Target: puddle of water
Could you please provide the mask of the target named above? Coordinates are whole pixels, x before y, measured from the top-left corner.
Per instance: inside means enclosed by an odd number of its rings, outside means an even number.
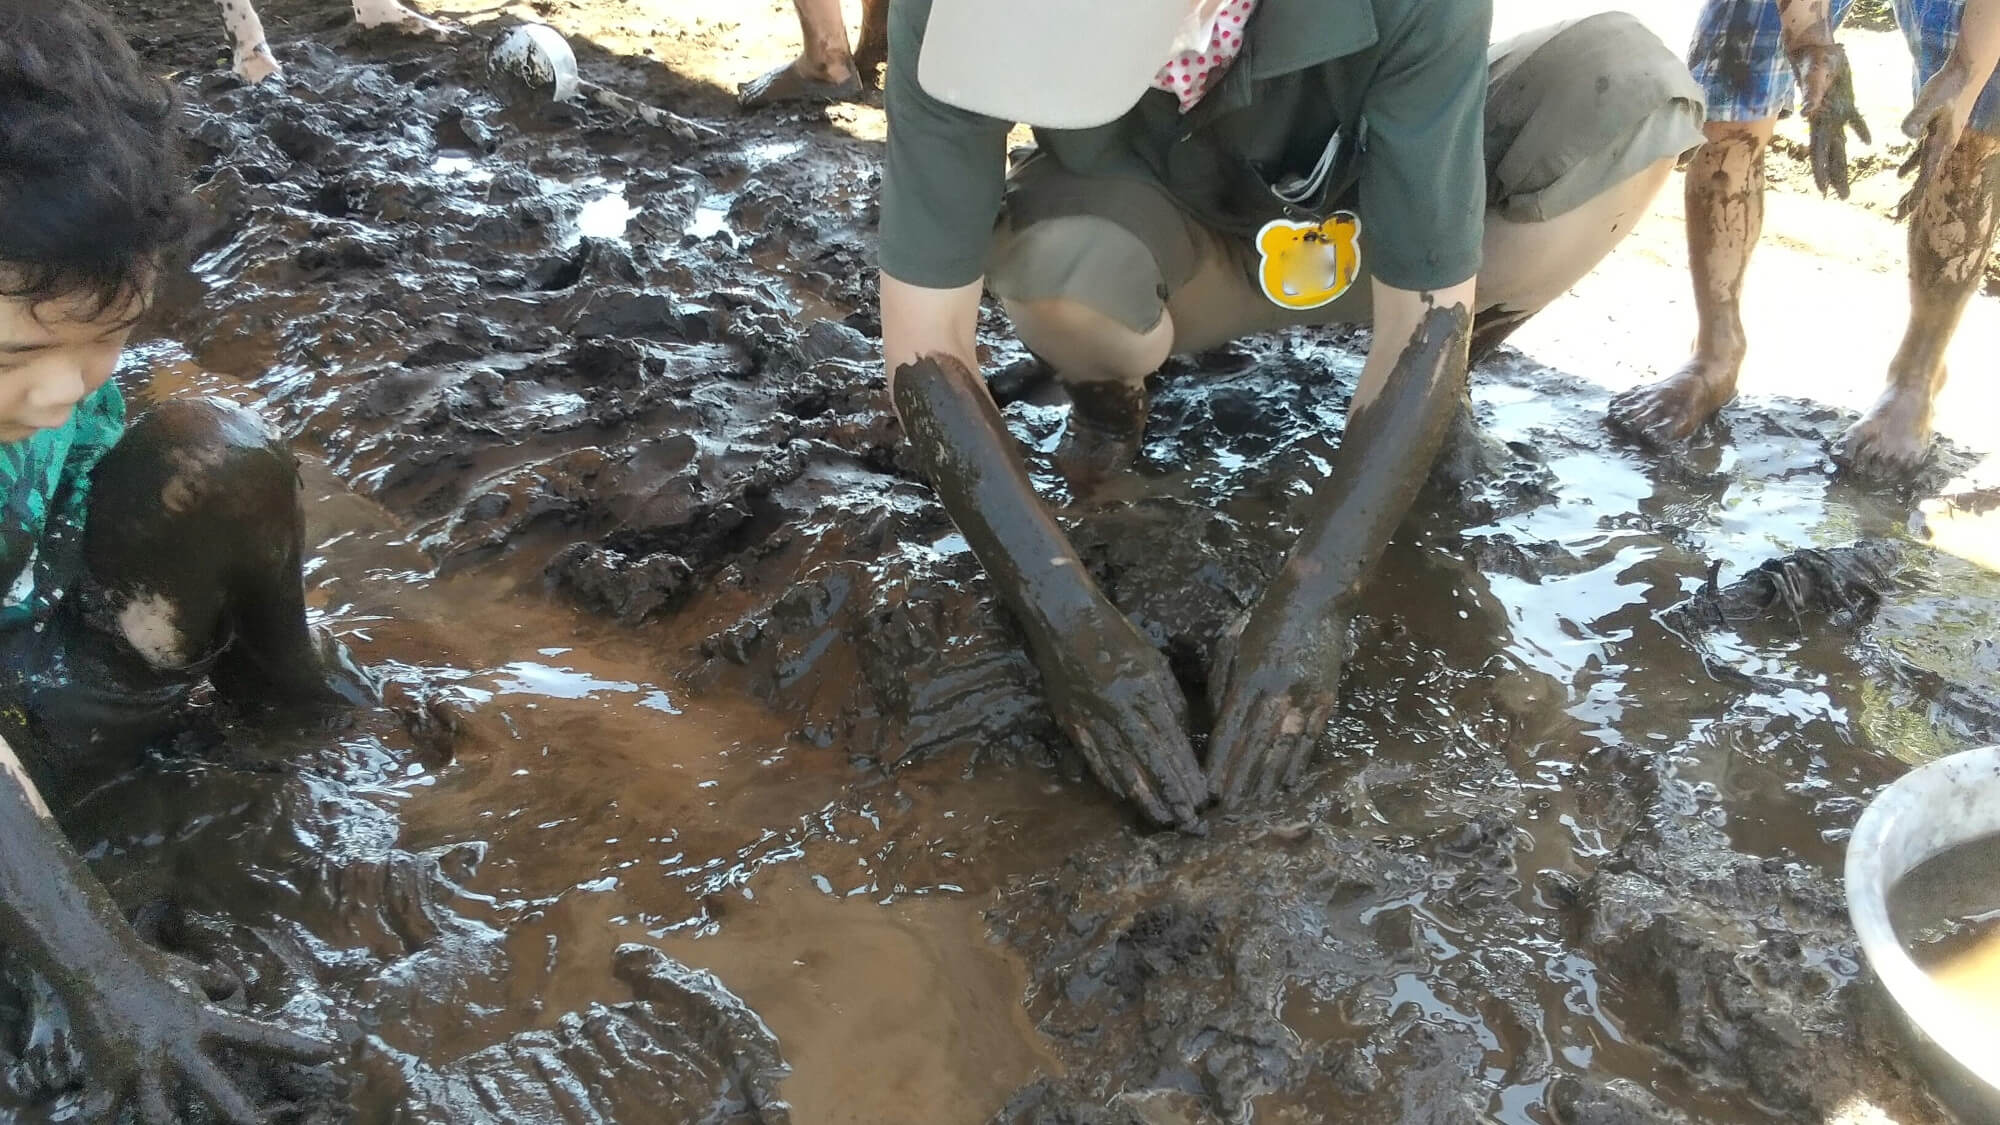
[[[984,924],[974,900],[924,895],[882,907],[859,895],[838,895],[790,878],[766,883],[757,895],[725,906],[720,937],[670,940],[666,951],[688,964],[711,969],[738,990],[775,1030],[794,1072],[782,1087],[798,1121],[812,1125],[871,1125],[898,1120],[973,1125],[987,1121],[1014,1091],[1040,1074],[1059,1071],[1028,1022],[1021,1002],[1028,983],[1025,967],[984,938]]]
[[[622,186],[616,186],[586,202],[578,214],[576,222],[577,234],[582,237],[592,237],[604,239],[623,239],[629,220],[635,211]]]
[[[1945,989],[1957,995],[1967,1007],[1981,1013],[2000,1035],[2000,835],[1950,850],[1920,865],[1890,890],[1891,919],[1913,958]]]
[[[729,195],[710,195],[703,198],[697,206],[686,228],[686,233],[699,240],[705,240],[726,231],[732,231],[728,216],[734,197]]]

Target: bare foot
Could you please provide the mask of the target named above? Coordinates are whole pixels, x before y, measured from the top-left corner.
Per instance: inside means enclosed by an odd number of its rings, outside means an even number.
[[[1697,356],[1669,377],[1613,397],[1607,415],[1613,427],[1654,446],[1663,446],[1685,439],[1734,398],[1741,354],[1719,361],[1705,361]]]
[[[1879,398],[1873,407],[1836,442],[1831,453],[1838,464],[1857,477],[1880,483],[1901,483],[1913,477],[1929,459],[1932,430],[1932,403],[1929,395],[1921,391],[1892,386]]]
[[[258,84],[271,77],[282,75],[282,68],[267,43],[259,43],[250,53],[236,56],[233,68],[235,74],[245,82],[252,85]]]
[[[804,57],[794,62],[777,68],[738,87],[739,105],[748,110],[783,103],[817,104],[856,100],[862,93],[862,83],[851,67],[819,65]]]
[[[356,5],[356,23],[363,29],[389,27],[411,36],[445,42],[455,40],[465,34],[464,28],[456,24],[431,18],[405,6],[397,0],[361,0]]]

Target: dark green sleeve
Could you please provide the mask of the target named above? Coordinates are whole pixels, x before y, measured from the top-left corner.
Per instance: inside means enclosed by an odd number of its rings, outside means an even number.
[[[1384,28],[1378,71],[1364,98],[1365,149],[1360,198],[1363,255],[1374,278],[1394,288],[1425,292],[1474,278],[1480,264],[1485,207],[1484,119],[1492,0],[1455,0],[1451,3],[1410,5],[1400,28]]]
[[[880,207],[879,264],[882,271],[900,281],[926,288],[957,288],[981,278],[1005,186],[1007,122],[953,108],[934,99],[922,89],[916,76],[923,30],[928,20],[931,0],[892,0],[889,23],[890,49],[885,98],[888,140]]]

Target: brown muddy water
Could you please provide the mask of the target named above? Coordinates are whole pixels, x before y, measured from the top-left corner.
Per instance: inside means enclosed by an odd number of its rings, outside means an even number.
[[[360,1039],[333,1068],[244,1071],[275,1121],[964,1122],[1946,1122],[1904,1060],[1888,1006],[1868,980],[1839,895],[1841,846],[1867,798],[1912,762],[2000,736],[1999,578],[1972,548],[1986,526],[1966,449],[1942,449],[1936,478],[1907,496],[1867,491],[1832,477],[1824,450],[1851,415],[1810,401],[1746,398],[1687,450],[1652,454],[1606,433],[1602,373],[1578,355],[1682,343],[1576,316],[1560,353],[1504,351],[1476,380],[1495,465],[1470,488],[1433,487],[1373,583],[1332,737],[1303,787],[1270,808],[1211,814],[1205,838],[1143,832],[1086,780],[1053,735],[1033,673],[961,541],[904,459],[881,389],[871,269],[878,148],[808,113],[735,117],[717,93],[655,63],[580,47],[586,73],[715,124],[724,136],[694,144],[593,111],[506,105],[487,87],[477,43],[456,52],[342,31],[341,4],[311,3],[282,89],[244,90],[214,71],[207,4],[122,5],[153,59],[187,68],[190,150],[212,219],[151,343],[121,376],[150,395],[222,394],[261,406],[306,454],[311,606],[391,681],[391,707],[332,729],[288,729],[204,710],[190,735],[78,801],[65,826],[158,942],[240,977],[239,1004]],[[1096,575],[1200,693],[1216,635],[1273,571],[1333,456],[1365,338],[1330,332],[1247,342],[1163,371],[1141,466],[1096,497],[1067,497],[1049,460],[1068,410],[989,313],[981,337],[1010,424]],[[61,1016],[32,977],[11,966],[0,989],[1,1111],[26,1120],[79,1120]]]

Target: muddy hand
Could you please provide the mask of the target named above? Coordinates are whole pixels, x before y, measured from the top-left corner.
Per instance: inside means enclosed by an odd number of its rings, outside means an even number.
[[[186,987],[169,981],[161,959],[142,949],[120,969],[90,982],[93,995],[76,1008],[77,1026],[91,1064],[93,1102],[130,1105],[145,1125],[169,1125],[179,1119],[173,1111],[173,1089],[182,1085],[230,1125],[254,1125],[260,1118],[253,1103],[219,1069],[209,1054],[219,1048],[307,1063],[324,1062],[334,1054],[334,1046],[258,1020],[222,1012],[204,1003]]]
[[[1346,652],[1346,620],[1338,615],[1274,612],[1262,603],[1239,621],[1225,640],[1212,680],[1222,686],[1207,771],[1211,790],[1225,806],[1247,798],[1263,800],[1296,783],[1311,758],[1313,747],[1337,708],[1339,679]]]
[[[1208,788],[1186,732],[1186,704],[1163,655],[1108,603],[1090,619],[1037,646],[1048,702],[1060,726],[1068,734],[1097,778],[1108,790],[1133,803],[1156,824],[1194,828],[1198,809],[1207,802]]]
[[[1845,50],[1834,43],[1803,49],[1793,61],[1805,93],[1812,165],[1816,185],[1824,195],[1830,188],[1842,200],[1848,197],[1850,184],[1846,132],[1851,129],[1863,143],[1871,143],[1871,135],[1856,106],[1852,73]]]

